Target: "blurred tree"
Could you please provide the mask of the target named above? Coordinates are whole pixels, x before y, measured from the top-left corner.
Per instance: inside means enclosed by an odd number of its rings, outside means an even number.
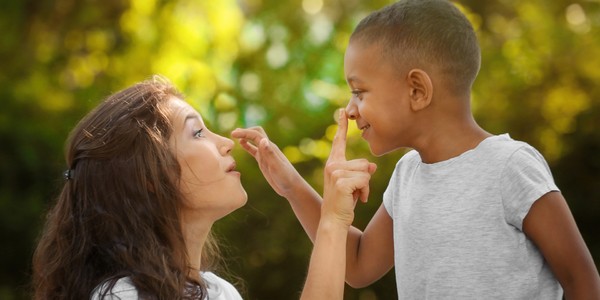
[[[346,103],[350,95],[343,76],[343,54],[352,30],[361,17],[393,1],[326,0],[248,0],[204,1],[182,0],[82,0],[24,1],[10,0],[0,3],[0,58],[3,66],[0,75],[0,145],[0,240],[0,299],[27,299],[31,255],[45,212],[62,183],[60,174],[64,167],[62,148],[70,128],[106,95],[156,73],[169,77],[204,115],[211,127],[225,135],[234,127],[261,125],[317,191],[322,189],[322,170],[334,131],[333,111]],[[596,232],[600,222],[600,160],[597,154],[600,147],[600,87],[600,3],[596,1],[481,1],[465,0],[457,3],[476,26],[483,52],[483,65],[473,92],[474,111],[479,122],[493,133],[510,132],[512,136],[535,145],[547,158],[596,261],[600,264],[600,238]],[[244,281],[247,299],[294,299],[299,295],[312,246],[287,204],[269,188],[252,159],[240,149],[234,150],[249,198],[249,205],[215,225],[225,245],[230,272]],[[350,128],[348,158],[367,157],[380,166],[372,181],[371,202],[357,207],[356,226],[363,228],[379,205],[393,167],[403,152],[373,159],[355,127]],[[395,299],[395,284],[392,272],[368,288],[346,290],[346,299]]]

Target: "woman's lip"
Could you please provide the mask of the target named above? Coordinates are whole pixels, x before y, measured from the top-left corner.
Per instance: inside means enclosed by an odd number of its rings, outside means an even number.
[[[234,162],[227,168],[226,172],[234,172],[236,168],[236,163]]]

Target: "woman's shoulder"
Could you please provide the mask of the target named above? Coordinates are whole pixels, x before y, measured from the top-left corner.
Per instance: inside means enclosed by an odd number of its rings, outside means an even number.
[[[129,277],[123,277],[116,281],[115,285],[111,288],[110,283],[106,282],[95,288],[90,297],[91,300],[129,300],[138,299],[138,294],[136,289]],[[202,272],[201,276],[206,283],[208,294],[208,299],[215,300],[241,300],[242,298],[236,288],[230,283],[212,272]]]
[[[111,287],[109,282],[104,283],[95,288],[91,295],[90,300],[111,300],[122,299],[120,300],[138,299],[138,294],[136,289],[129,278],[130,277],[125,277],[118,279],[112,288]]]

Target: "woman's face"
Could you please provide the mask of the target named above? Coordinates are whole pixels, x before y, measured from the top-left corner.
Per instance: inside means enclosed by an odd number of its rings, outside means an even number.
[[[200,114],[186,102],[173,96],[169,103],[171,111],[170,119],[173,125],[173,134],[170,139],[170,146],[181,167],[181,176],[180,187],[185,198],[183,209],[184,217],[188,216],[205,219],[216,220],[226,215],[245,204],[247,200],[247,195],[241,184],[240,173],[235,170],[236,164],[230,153],[234,144],[232,140],[213,133],[206,127]]]

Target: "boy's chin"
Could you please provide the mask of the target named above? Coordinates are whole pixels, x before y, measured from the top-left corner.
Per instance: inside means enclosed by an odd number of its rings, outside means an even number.
[[[386,151],[383,149],[374,145],[371,143],[369,143],[369,146],[371,154],[376,157],[379,157],[389,152],[391,151]]]
[[[399,148],[390,148],[382,147],[381,145],[377,145],[372,143],[369,143],[370,151],[373,156],[378,157],[379,157],[394,151],[398,149]]]

